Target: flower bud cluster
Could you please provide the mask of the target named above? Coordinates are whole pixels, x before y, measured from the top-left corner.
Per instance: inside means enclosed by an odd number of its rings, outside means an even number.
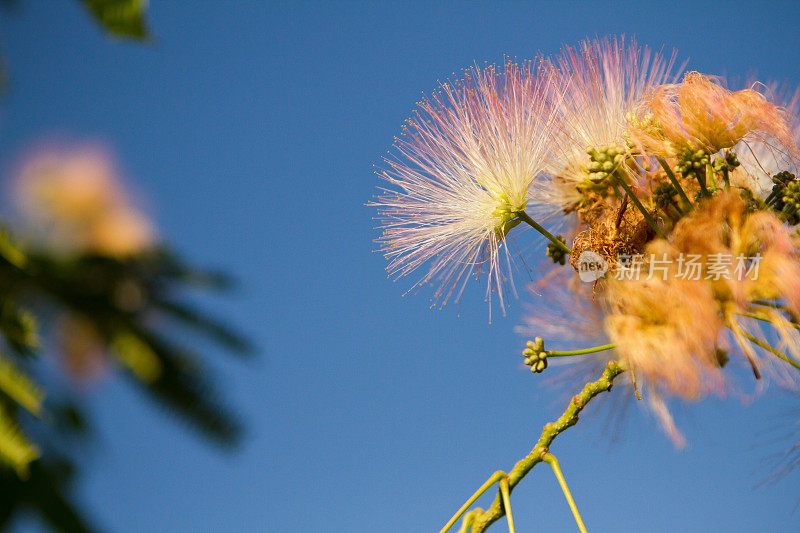
[[[523,351],[523,355],[525,358],[525,364],[531,367],[531,371],[535,373],[542,373],[547,367],[547,353],[544,349],[544,342],[541,337],[537,337],[532,341],[527,341],[527,348]]]

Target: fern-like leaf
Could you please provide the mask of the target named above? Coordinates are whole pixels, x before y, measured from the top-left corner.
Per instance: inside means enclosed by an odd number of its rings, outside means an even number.
[[[0,390],[13,400],[30,412],[38,416],[41,411],[42,402],[45,395],[43,389],[33,382],[25,372],[15,364],[13,360],[0,352]]]
[[[0,460],[14,469],[21,478],[27,478],[31,462],[38,458],[40,454],[38,448],[29,441],[10,414],[5,408],[0,407]]]
[[[137,39],[143,39],[149,36],[144,17],[145,8],[147,4],[147,0],[82,0],[97,20],[107,31],[116,36]]]

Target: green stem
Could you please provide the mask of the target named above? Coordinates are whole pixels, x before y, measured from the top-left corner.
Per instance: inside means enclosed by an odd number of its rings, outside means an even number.
[[[753,304],[778,310],[787,311],[785,307],[779,304],[774,303],[766,300],[757,299],[750,302]]]
[[[782,353],[767,343],[757,338],[751,334],[743,330],[740,331],[742,335],[756,345],[771,353],[799,370],[800,370],[800,363]]]
[[[471,528],[472,524],[476,517],[480,515],[484,510],[477,508],[465,515],[458,533],[469,533],[469,529]]]
[[[777,194],[776,190],[772,189],[774,190],[769,194],[765,200],[765,204],[770,205],[771,205],[773,200],[777,198]]]
[[[747,338],[748,336],[747,332],[742,328],[738,321],[731,315],[733,314],[730,309],[723,311],[726,322],[728,326],[738,338]],[[743,348],[744,355],[745,355],[750,365],[756,380],[761,380],[761,375],[757,365],[749,350]]]
[[[538,441],[533,449],[510,470],[508,474],[509,492],[539,463],[543,461],[543,457],[548,451],[557,436],[578,422],[579,416],[591,399],[603,392],[611,390],[614,379],[625,370],[617,361],[612,361],[607,364],[601,377],[596,381],[588,383],[583,387],[582,391],[571,399],[566,410],[556,421],[546,424]],[[501,518],[505,514],[502,499],[499,494],[488,509],[472,518],[472,533],[482,533],[493,523]]]
[[[631,364],[630,369],[630,373],[635,395],[638,401],[642,401],[642,397],[639,391],[638,385],[636,380],[635,371],[634,367]]]
[[[669,201],[669,205],[673,207],[677,213],[679,218],[683,216],[684,214],[683,210],[681,209],[679,205],[675,200],[675,199],[670,197]]]
[[[440,533],[446,533],[469,508],[475,501],[497,482],[502,479],[507,478],[507,475],[501,471],[497,471],[475,492],[444,526],[440,531]]]
[[[706,181],[709,182],[712,192],[716,191],[717,187],[715,179],[715,175],[712,163],[709,161],[706,165]]]
[[[520,211],[516,213],[518,218],[527,223],[539,232],[564,251],[570,255],[572,251],[571,248],[550,233],[533,219],[524,211]]]
[[[778,216],[786,223],[797,211],[797,207],[792,204],[786,204],[784,208]]]
[[[687,205],[691,206],[692,204],[679,182],[665,160],[662,158],[657,158],[660,164],[667,175],[669,179],[672,184],[677,190],[681,197]]]
[[[508,481],[508,477],[503,477],[499,482],[499,487],[502,498],[507,520],[508,525],[509,533],[515,533],[515,529],[513,519],[510,502],[510,493]]]
[[[542,456],[542,460],[551,466],[556,476],[571,510],[581,533],[587,533],[587,531],[564,477],[557,460],[551,453],[547,452]]]
[[[696,171],[694,174],[698,183],[700,186],[702,194],[706,197],[710,197],[711,195],[706,185],[705,178],[698,173]]]
[[[545,351],[546,357],[562,357],[578,355],[584,355],[603,351],[608,350],[615,348],[615,343],[608,344],[594,347],[577,350],[567,351]]]
[[[614,174],[618,180],[617,181],[627,193],[629,198],[640,211],[647,222],[659,237],[666,239],[666,236],[658,226],[656,222],[640,201],[636,196],[630,187],[625,181],[623,177],[617,173]]]
[[[761,315],[755,313],[745,312],[737,313],[738,315],[747,317],[755,319],[761,321],[770,323],[775,325],[775,323],[771,318]],[[791,321],[787,321],[790,327],[800,330],[800,324]]]

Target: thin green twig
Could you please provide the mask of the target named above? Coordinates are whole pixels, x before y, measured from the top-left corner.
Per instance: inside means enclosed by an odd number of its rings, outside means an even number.
[[[636,196],[630,187],[625,181],[625,180],[619,173],[615,173],[618,182],[626,192],[629,198],[640,211],[647,222],[659,237],[666,238],[665,234],[663,232],[651,215],[645,208],[641,202]]]
[[[713,192],[717,190],[717,186],[715,178],[715,174],[712,163],[709,161],[706,165],[706,181],[710,183],[711,191]]]
[[[633,385],[635,396],[639,402],[643,399],[639,391],[638,386],[636,379],[635,372],[635,371],[632,365],[630,368],[630,372],[631,380]]]
[[[440,531],[440,533],[446,533],[469,508],[472,504],[499,480],[508,476],[504,473],[506,472],[498,471],[493,474],[487,480],[462,506],[445,525]]]
[[[507,477],[503,477],[499,482],[499,488],[503,503],[507,518],[509,533],[515,533],[515,529],[513,519],[510,502],[510,491]]]
[[[558,239],[549,232],[528,215],[525,211],[516,212],[517,217],[531,226],[568,254],[571,254],[572,250],[565,243]]]
[[[583,355],[595,353],[608,350],[615,348],[615,344],[611,343],[611,344],[602,345],[589,348],[582,349],[569,351],[561,351],[549,350],[544,352],[547,357],[562,357],[578,355]]]
[[[773,189],[764,201],[767,205],[771,205],[773,201],[774,200],[778,197],[778,193],[777,189]]]
[[[554,422],[546,424],[539,439],[534,448],[509,471],[507,477],[509,494],[513,491],[514,487],[539,463],[544,461],[544,455],[548,453],[550,447],[557,436],[578,422],[580,413],[593,398],[603,392],[611,390],[614,379],[624,371],[622,365],[615,361],[610,361],[606,366],[602,375],[598,380],[586,384],[579,394],[573,397],[564,413]],[[505,507],[501,495],[497,495],[490,508],[485,511],[469,515],[472,533],[481,533],[503,516]],[[468,500],[469,505],[464,505],[457,515],[460,516],[488,488],[485,483],[482,492],[479,488],[479,494]]]
[[[475,518],[480,515],[484,511],[480,508],[476,508],[465,515],[458,533],[469,533],[469,530]]]
[[[552,468],[560,485],[581,533],[587,533],[587,531],[564,477],[557,459],[549,452],[543,455],[542,460],[548,463]]]
[[[659,162],[672,184],[677,190],[681,197],[688,206],[691,206],[692,204],[682,187],[669,166],[666,161],[662,158],[658,158]]]
[[[742,335],[756,345],[771,353],[796,368],[800,370],[800,363],[789,357],[784,354],[767,343],[761,340],[749,333],[743,330],[740,331]]]
[[[755,313],[746,312],[736,313],[739,315],[774,324],[775,322],[770,318],[766,316]],[[800,330],[800,324],[787,320],[789,326],[795,329]]]
[[[751,302],[752,304],[764,307],[768,307],[774,309],[782,311],[786,311],[787,310],[785,306],[766,300],[756,299]]]

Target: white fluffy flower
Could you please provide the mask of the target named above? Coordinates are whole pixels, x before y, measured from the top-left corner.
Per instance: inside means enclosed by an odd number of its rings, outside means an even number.
[[[439,283],[432,302],[443,307],[451,298],[458,300],[470,274],[487,276],[486,299],[495,291],[505,310],[505,281],[514,289],[511,275],[513,259],[506,243],[506,233],[517,224],[516,214],[529,207],[535,210],[540,199],[530,197],[529,188],[540,176],[550,149],[549,132],[553,113],[550,106],[554,85],[552,68],[546,63],[510,63],[501,74],[493,67],[467,69],[462,80],[442,84],[439,92],[420,102],[413,118],[408,120],[403,135],[395,141],[396,154],[384,161],[389,167],[378,173],[393,187],[383,190],[371,205],[377,206],[384,233],[378,241],[389,262],[388,272],[398,278],[427,265],[425,272],[414,287],[431,282]]]

